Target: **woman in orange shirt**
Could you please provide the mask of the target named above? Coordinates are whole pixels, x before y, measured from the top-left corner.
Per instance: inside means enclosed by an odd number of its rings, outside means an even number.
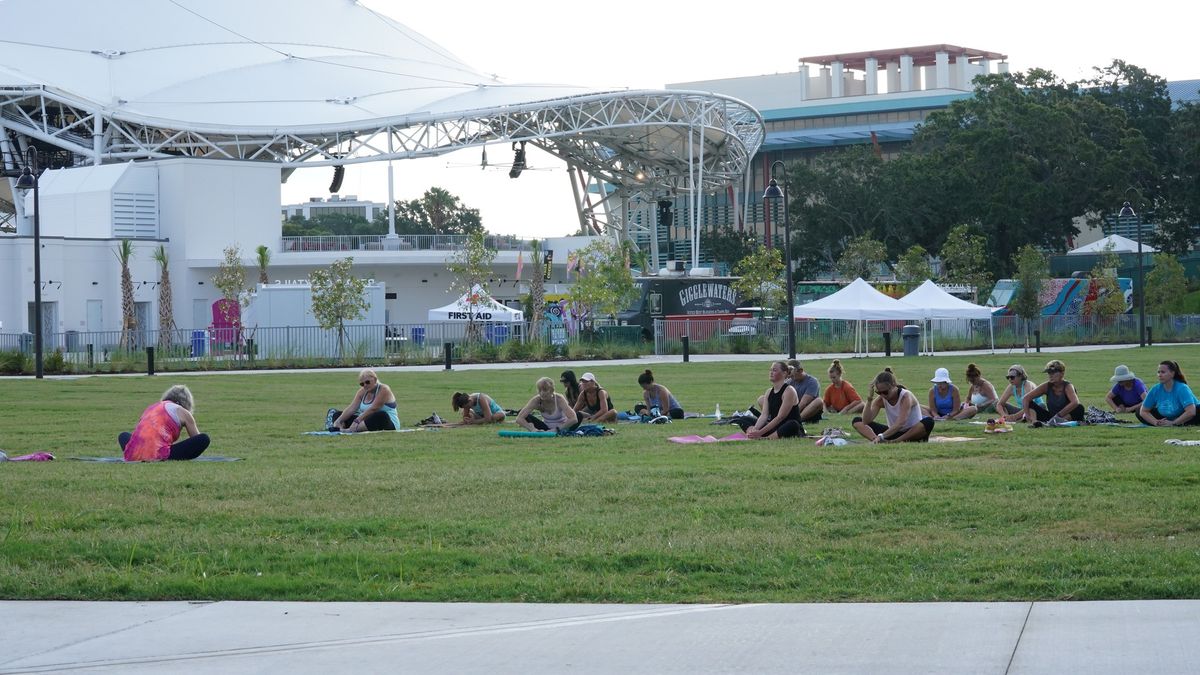
[[[824,390],[823,401],[826,412],[833,413],[850,414],[860,412],[864,409],[864,402],[851,383],[843,379],[843,370],[840,360],[834,359],[828,370],[830,385]]]

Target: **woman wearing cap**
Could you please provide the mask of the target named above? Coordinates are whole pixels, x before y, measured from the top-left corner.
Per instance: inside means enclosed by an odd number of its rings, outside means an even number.
[[[1114,371],[1114,375],[1109,379],[1114,385],[1106,397],[1107,402],[1115,413],[1132,413],[1137,414],[1147,394],[1147,389],[1143,381],[1136,377],[1126,365],[1118,365]]]
[[[814,376],[807,373],[799,361],[794,358],[785,363],[789,368],[789,376],[785,381],[796,390],[800,412],[800,419],[801,423],[821,421],[824,407],[819,380]]]
[[[1049,376],[1046,382],[1034,388],[1025,398],[1022,413],[1023,418],[1030,422],[1047,422],[1053,419],[1083,421],[1084,409],[1079,400],[1074,386],[1065,379],[1065,364],[1060,360],[1055,359],[1047,362],[1044,372]],[[1045,406],[1040,405],[1036,399],[1045,395]]]
[[[791,369],[786,362],[776,361],[771,364],[769,371],[770,388],[763,394],[764,412],[755,420],[744,418],[737,422],[749,439],[778,439],[805,435],[804,427],[800,419],[797,390],[788,383],[788,375]]]
[[[535,382],[537,394],[517,413],[516,423],[526,429],[532,431],[537,430],[542,431],[570,429],[578,424],[578,417],[563,395],[555,392],[552,379],[544,376]],[[535,411],[541,413],[540,419],[534,415]]]
[[[1003,411],[1005,421],[1014,422],[1023,419],[1023,404],[1025,396],[1035,387],[1029,380],[1026,370],[1019,364],[1013,364],[1008,370],[1006,377],[1008,384],[999,397],[995,406],[998,412]],[[1040,398],[1034,401],[1040,405],[1044,405],[1044,401]]]
[[[953,415],[953,419],[961,420],[970,418],[980,413],[989,413],[996,412],[995,404],[997,399],[994,387],[989,381],[982,377],[982,373],[975,363],[971,363],[967,366],[965,375],[970,385],[968,392],[968,400],[963,402],[960,410]]]
[[[959,390],[952,382],[949,375],[949,371],[945,368],[937,368],[931,381],[935,385],[928,391],[928,406],[922,406],[921,413],[935,420],[944,420],[948,419],[961,408],[961,398]]]
[[[586,420],[594,422],[611,422],[616,420],[616,412],[613,408],[611,400],[606,390],[600,387],[592,373],[586,372],[579,379],[580,387],[580,393],[573,407],[580,421]]]
[[[500,423],[504,421],[505,417],[504,409],[489,396],[483,393],[471,393],[455,392],[452,396],[452,407],[455,412],[462,411],[462,424],[477,424]]]
[[[566,370],[561,373],[560,382],[564,387],[564,394],[570,405],[574,406],[579,396],[581,388],[579,383],[573,370]]]
[[[1142,421],[1153,426],[1177,426],[1197,424],[1197,400],[1187,383],[1178,363],[1173,361],[1162,361],[1157,370],[1158,383],[1147,393],[1138,414]]]
[[[643,390],[644,407],[649,411],[658,410],[660,415],[666,415],[673,419],[684,419],[684,410],[669,390],[663,385],[656,383],[651,370],[647,369],[638,378],[638,382]]]
[[[864,437],[874,443],[926,441],[934,427],[934,420],[929,416],[922,416],[922,409],[916,397],[913,393],[896,382],[894,375],[890,370],[885,370],[877,375],[870,388],[877,394],[867,405],[863,417],[855,417],[852,421],[854,428]],[[887,426],[873,421],[881,409],[885,411]]]

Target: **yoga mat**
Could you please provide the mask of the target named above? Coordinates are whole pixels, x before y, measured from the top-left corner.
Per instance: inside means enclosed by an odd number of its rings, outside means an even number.
[[[191,460],[173,460],[176,462],[188,461],[193,462],[226,462],[241,461],[241,458],[212,455],[202,455]],[[72,460],[105,463],[149,463],[147,462],[126,462],[123,457],[71,457]]]
[[[667,439],[672,442],[684,444],[705,443],[723,442],[730,441],[744,441],[749,440],[744,433],[739,432],[720,438],[716,438],[710,435],[701,436],[699,435],[694,435],[671,437]]]
[[[540,437],[544,438],[553,437],[557,437],[559,433],[552,431],[534,431],[502,430],[498,432],[498,436],[503,437]]]
[[[385,430],[377,431],[355,432],[329,431],[325,430],[302,432],[302,435],[327,436],[357,436],[365,434],[384,433],[400,433],[420,431],[420,428],[404,428],[406,429],[393,430],[389,431]]]

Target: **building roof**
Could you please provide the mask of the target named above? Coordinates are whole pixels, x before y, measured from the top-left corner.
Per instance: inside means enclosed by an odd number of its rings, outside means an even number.
[[[841,62],[844,67],[854,70],[866,70],[865,59],[874,57],[880,64],[897,60],[902,56],[912,56],[914,66],[930,66],[936,64],[936,53],[941,52],[948,52],[951,56],[964,55],[971,61],[988,60],[1007,60],[1007,55],[1000,53],[946,44],[929,45],[826,55],[800,57],[799,62],[820,65],[829,65],[835,62]]]

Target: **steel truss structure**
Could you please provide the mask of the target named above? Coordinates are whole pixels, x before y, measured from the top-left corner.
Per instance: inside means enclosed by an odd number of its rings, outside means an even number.
[[[525,141],[563,160],[570,167],[581,224],[595,232],[630,237],[630,202],[650,203],[657,196],[690,196],[698,207],[700,195],[737,183],[764,139],[764,124],[759,112],[741,101],[709,93],[647,90],[597,93],[427,117],[413,116],[374,121],[370,126],[296,127],[275,130],[258,128],[210,128],[122,116],[118,108],[101,108],[45,86],[0,87],[0,155],[11,169],[30,145],[67,151],[74,159],[70,164],[100,164],[130,160],[181,157],[262,161],[280,165],[285,181],[290,169],[437,156],[465,148]]]

